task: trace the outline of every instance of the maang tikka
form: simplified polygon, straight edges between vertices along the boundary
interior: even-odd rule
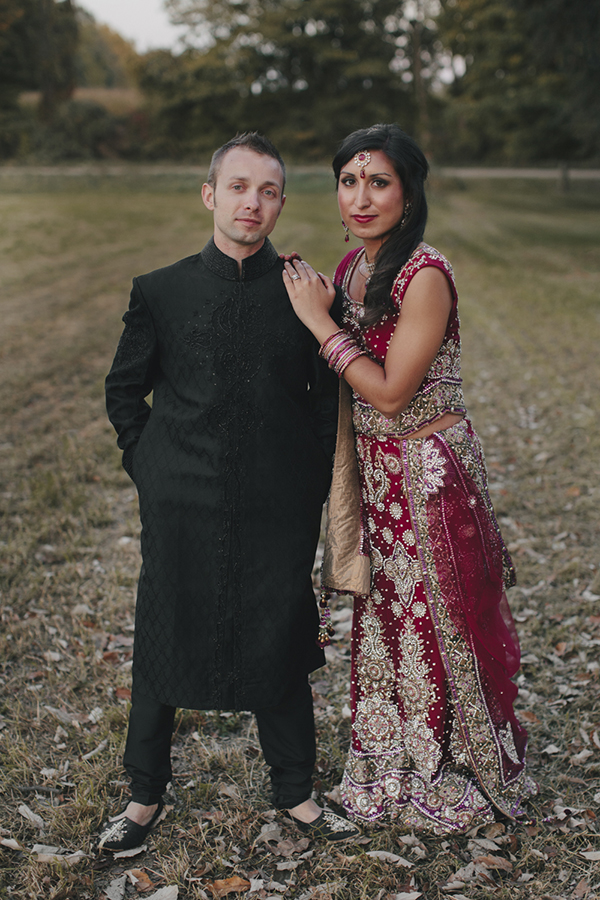
[[[354,162],[360,169],[360,178],[364,179],[366,177],[364,169],[370,163],[371,159],[371,155],[369,151],[361,151],[354,155]]]

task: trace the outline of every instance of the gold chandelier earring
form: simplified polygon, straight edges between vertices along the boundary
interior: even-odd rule
[[[405,226],[409,218],[412,211],[413,207],[412,201],[408,200],[404,207],[403,216],[400,222],[399,227],[401,230]]]

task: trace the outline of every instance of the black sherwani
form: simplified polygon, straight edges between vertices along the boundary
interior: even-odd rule
[[[253,709],[275,705],[298,677],[324,664],[323,652],[315,645],[318,620],[311,575],[323,504],[328,490],[335,431],[338,380],[318,357],[318,343],[294,314],[281,279],[282,264],[268,239],[259,251],[243,261],[241,276],[236,261],[222,253],[211,239],[202,252],[134,280],[125,326],[106,385],[108,412],[123,451],[123,464],[138,488],[142,526],[142,564],[136,612],[134,675],[136,690],[172,707]],[[152,408],[143,399],[152,391]]]

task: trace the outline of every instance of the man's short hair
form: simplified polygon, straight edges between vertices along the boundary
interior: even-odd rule
[[[206,182],[215,190],[216,182],[221,163],[223,158],[229,150],[239,147],[246,148],[259,154],[269,156],[277,160],[282,170],[283,180],[283,189],[285,188],[286,178],[286,170],[284,162],[278,150],[268,138],[256,132],[247,132],[237,135],[215,151],[212,157]]]

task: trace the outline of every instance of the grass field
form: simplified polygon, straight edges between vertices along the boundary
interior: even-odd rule
[[[181,712],[173,747],[175,773],[165,821],[150,835],[145,853],[126,860],[96,859],[92,836],[107,814],[117,811],[127,790],[120,765],[129,695],[134,599],[139,560],[136,493],[123,471],[103,405],[103,380],[118,340],[131,277],[201,249],[212,228],[192,178],[176,182],[103,179],[25,186],[0,193],[0,253],[2,280],[0,344],[1,682],[0,897],[55,899],[138,896],[172,886],[162,897],[197,898],[232,896],[302,900],[390,900],[394,898],[591,898],[600,895],[600,839],[597,812],[600,795],[600,546],[599,541],[600,465],[598,351],[600,340],[600,187],[580,184],[565,196],[546,184],[433,182],[428,240],[452,259],[459,287],[466,399],[485,446],[495,507],[518,569],[519,583],[510,596],[520,631],[523,653],[518,710],[530,733],[530,768],[541,787],[527,826],[501,822],[474,835],[421,840],[392,828],[367,833],[362,842],[337,850],[300,840],[271,810],[253,719],[248,714]],[[345,248],[331,183],[317,174],[291,177],[288,202],[273,238],[280,250],[297,250],[322,271],[331,272]],[[320,751],[316,787],[334,805],[349,736],[347,716],[349,603],[337,600],[338,635],[328,667],[314,675]]]

